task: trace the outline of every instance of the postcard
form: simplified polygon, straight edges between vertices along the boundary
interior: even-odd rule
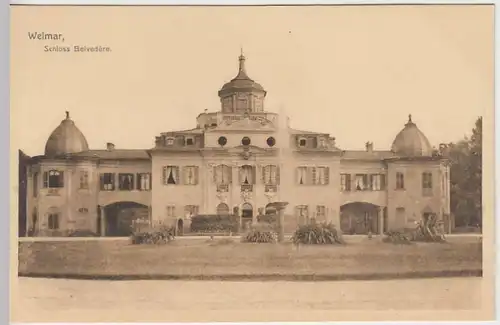
[[[493,138],[494,88],[494,5],[154,6],[63,6],[11,5],[11,130],[12,246],[11,299],[12,322],[118,322],[381,321],[492,320],[494,316]]]

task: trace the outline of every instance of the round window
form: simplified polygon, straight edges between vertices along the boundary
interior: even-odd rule
[[[249,137],[244,137],[241,142],[242,144],[242,145],[246,146],[250,145],[251,141]]]
[[[221,136],[220,138],[219,136],[218,143],[219,145],[223,146],[227,144],[227,138],[223,136]]]
[[[269,137],[266,141],[268,145],[268,146],[273,147],[276,143],[276,141],[274,137]]]

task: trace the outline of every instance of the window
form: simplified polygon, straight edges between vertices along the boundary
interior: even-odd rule
[[[167,217],[176,217],[175,205],[168,205],[166,209]]]
[[[33,175],[33,184],[32,182],[33,188],[33,197],[37,197],[38,189],[38,172],[35,172]]]
[[[314,184],[321,185],[327,185],[329,182],[329,168],[327,167],[312,167],[313,178]]]
[[[358,174],[356,175],[355,176],[355,187],[356,191],[363,191],[369,189],[368,184],[368,175],[366,174]]]
[[[115,188],[115,174],[113,173],[104,173],[100,175],[100,187],[101,191],[113,191]]]
[[[374,174],[370,175],[370,182],[371,190],[376,191],[385,190],[385,175],[381,174]]]
[[[198,166],[185,166],[183,170],[184,172],[184,176],[183,174],[184,180],[184,184],[187,185],[197,185],[198,183]]]
[[[400,190],[405,188],[404,179],[404,174],[401,172],[397,172],[396,175],[396,189]]]
[[[298,142],[300,147],[305,147],[307,143],[307,142],[305,138],[300,138]]]
[[[149,173],[138,173],[137,176],[137,190],[144,191],[152,190],[151,189],[151,174]]]
[[[174,140],[176,140],[172,137],[168,137],[166,140],[166,144],[168,145],[172,145],[174,144]]]
[[[431,195],[432,193],[432,186],[433,188],[432,179],[432,173],[430,172],[423,172],[422,175],[422,183],[423,195],[426,196]]]
[[[44,188],[60,188],[64,187],[64,173],[61,171],[55,170],[51,170],[47,172],[44,172]]]
[[[187,146],[191,146],[194,145],[194,139],[192,138],[186,138],[186,144]]]
[[[126,173],[120,173],[119,176],[119,190],[124,191],[132,191],[134,188],[134,174]]]
[[[240,168],[240,184],[243,185],[251,185],[255,183],[255,168],[249,165],[245,165]]]
[[[232,181],[232,168],[226,165],[218,165],[214,167],[214,182],[218,185],[226,185],[231,183]]]
[[[349,174],[341,174],[340,177],[341,182],[340,187],[341,187],[341,191],[351,191],[351,175]]]
[[[298,184],[303,185],[307,184],[307,167],[298,167],[297,170],[297,180]]]
[[[245,97],[241,97],[237,99],[237,110],[240,111],[245,111],[248,107],[248,99]]]
[[[279,183],[279,167],[275,165],[266,165],[268,166],[264,166],[262,175],[264,184],[269,185],[278,185]]]
[[[298,219],[299,225],[309,224],[309,215],[308,206],[306,205],[298,205],[300,206],[296,206],[296,215]]]
[[[297,176],[298,184],[303,185],[325,185],[329,184],[329,167],[307,167],[301,166],[297,168]]]
[[[59,215],[56,213],[50,213],[48,216],[48,228],[51,230],[58,230],[59,228]]]
[[[179,184],[179,167],[177,166],[167,166],[163,167],[163,184],[167,185],[174,185]]]
[[[241,141],[242,145],[247,146],[251,144],[251,139],[248,137],[243,137]]]
[[[318,205],[316,208],[316,219],[321,220],[325,220],[326,214],[326,207],[322,205]]]
[[[80,170],[79,181],[80,181],[79,188],[82,189],[88,189],[89,187],[89,175],[88,171],[84,170],[82,170],[81,172]]]
[[[188,217],[194,216],[198,215],[199,211],[199,206],[195,205],[186,205],[184,211],[185,209],[185,216]]]

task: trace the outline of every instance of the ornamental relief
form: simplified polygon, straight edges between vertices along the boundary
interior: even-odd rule
[[[217,194],[216,195],[220,202],[221,203],[226,203],[227,205],[228,193],[226,192],[217,192]]]
[[[245,190],[241,192],[241,197],[245,203],[247,203],[251,201],[252,199],[252,192],[248,190]]]

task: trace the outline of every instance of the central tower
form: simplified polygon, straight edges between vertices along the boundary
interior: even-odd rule
[[[266,94],[266,92],[262,86],[250,78],[247,73],[245,67],[245,57],[242,52],[239,57],[239,70],[237,75],[229,82],[223,85],[223,87],[218,92],[221,102],[221,111],[224,113],[234,113],[239,114],[260,112],[264,112],[264,101]]]

